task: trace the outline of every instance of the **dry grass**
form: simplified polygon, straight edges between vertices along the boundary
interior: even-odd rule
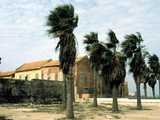
[[[135,104],[131,103],[125,103],[119,105],[120,111],[119,113],[112,113],[111,108],[111,104],[109,103],[104,103],[100,104],[96,109],[94,106],[93,108],[91,103],[76,103],[74,106],[75,112],[75,116],[76,116],[75,120],[159,120],[160,106],[160,104],[156,103],[148,104],[150,103],[145,104],[142,111],[137,110]],[[4,119],[0,117],[0,120],[7,120],[5,117],[9,118],[7,119],[20,120],[65,120],[65,112],[62,108],[62,106],[58,104],[44,105],[40,105],[22,104],[4,104],[0,105],[0,116],[4,117]]]

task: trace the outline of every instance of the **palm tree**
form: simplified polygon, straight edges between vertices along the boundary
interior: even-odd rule
[[[66,78],[66,89],[67,93],[66,108],[66,114],[67,118],[74,118],[73,105],[73,101],[72,97],[73,91],[72,93],[73,77],[73,73],[72,69],[75,63],[76,53],[76,48],[75,35],[73,34],[73,30],[77,27],[78,21],[78,17],[74,12],[74,7],[71,5],[60,5],[50,12],[49,16],[48,17],[47,26],[49,27],[48,32],[48,34],[55,38],[59,38],[59,41],[56,47],[56,49],[59,49],[60,53],[59,52],[60,70],[61,68],[64,75]]]
[[[155,98],[155,89],[156,79],[156,75],[153,73],[151,73],[150,78],[148,82],[148,84],[152,89],[153,98]]]
[[[100,64],[100,60],[99,60],[101,56],[102,48],[103,48],[99,42],[98,39],[98,33],[93,32],[89,32],[91,33],[85,35],[84,37],[85,39],[84,38],[84,42],[86,45],[86,50],[89,54],[90,61],[91,65],[92,70],[93,68],[94,83],[94,89],[95,89],[94,93],[93,106],[96,107],[97,105],[97,78],[96,76],[99,71],[100,67],[99,68]]]
[[[145,62],[144,67],[144,69],[141,82],[143,83],[144,87],[144,95],[146,99],[147,97],[147,84],[150,78],[150,70],[146,63],[147,62]],[[150,55],[148,51],[144,50],[141,52],[143,53],[143,57],[144,59],[148,58]],[[143,60],[145,61],[146,61],[147,60]]]
[[[98,50],[102,51],[97,54],[101,56],[98,56],[100,63],[98,64],[100,69],[102,73],[102,76],[106,83],[108,88],[112,90],[111,92],[112,92],[113,101],[112,106],[112,111],[114,112],[118,112],[118,103],[117,99],[118,95],[118,89],[121,83],[122,84],[124,81],[126,73],[125,66],[125,60],[126,60],[124,56],[121,52],[117,52],[116,47],[117,49],[117,44],[119,43],[118,39],[117,39],[115,34],[111,29],[108,34],[109,38],[109,42],[106,43],[102,42],[101,41],[100,45],[99,45],[101,49]],[[108,90],[109,89],[106,89],[107,91],[104,92],[108,92]]]
[[[159,66],[159,70],[157,78],[159,83],[159,98],[160,96],[160,68]],[[159,64],[160,66],[160,63]]]
[[[125,57],[122,53],[118,52],[117,51],[117,45],[119,42],[119,40],[117,38],[115,33],[113,32],[115,31],[110,30],[108,34],[109,38],[109,43],[106,43],[106,47],[110,50],[112,54],[109,53],[106,57],[110,59],[111,62],[110,67],[104,68],[109,70],[105,70],[109,72],[107,73],[110,73],[109,78],[111,79],[109,79],[112,91],[113,102],[112,103],[112,110],[113,112],[117,112],[119,111],[118,106],[118,100],[117,102],[118,94],[118,89],[121,84],[124,83],[125,75],[126,77],[125,61],[126,61]],[[108,49],[107,52],[108,54]]]
[[[125,40],[122,44],[122,50],[124,54],[125,54],[129,61],[130,71],[131,73],[132,71],[133,75],[136,85],[137,97],[137,109],[141,110],[142,108],[141,100],[140,85],[141,81],[143,77],[143,73],[145,68],[145,62],[142,51],[143,46],[141,44],[143,41],[141,34],[137,32],[137,34],[133,34],[127,35],[125,36]]]
[[[143,79],[144,89],[144,93],[146,99],[147,97],[147,84],[150,78],[150,70],[147,66],[147,64],[144,70]]]
[[[150,56],[148,61],[149,67],[152,72],[151,77],[149,78],[151,78],[148,83],[149,83],[149,85],[152,89],[154,99],[155,97],[155,87],[156,81],[158,77],[159,73],[159,69],[160,65],[159,64],[159,60],[158,56],[154,54],[155,55]]]
[[[91,64],[94,71],[98,72],[100,71],[103,73],[101,74],[103,78],[111,87],[109,88],[112,88],[113,100],[112,112],[117,112],[118,110],[118,103],[117,99],[118,95],[118,88],[120,84],[124,82],[125,74],[126,76],[125,67],[125,57],[119,52],[117,52],[116,47],[117,49],[117,45],[119,42],[116,37],[115,33],[111,30],[110,31],[108,34],[109,38],[109,43],[105,43],[101,42],[98,41],[97,33],[91,33],[86,35],[84,43],[87,44],[86,49],[89,52]],[[107,90],[106,92],[108,92]]]

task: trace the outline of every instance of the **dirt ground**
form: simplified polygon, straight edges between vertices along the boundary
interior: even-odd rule
[[[160,103],[143,103],[143,110],[136,110],[136,104],[134,103],[121,103],[119,104],[120,112],[115,114],[111,112],[111,103],[102,103],[96,108],[95,108],[91,106],[91,103],[76,103],[74,109],[75,107],[75,120],[118,120],[116,119],[123,120],[160,120]],[[21,104],[1,104],[0,107],[0,120],[65,120],[65,113],[62,109],[61,105],[54,105],[56,104],[48,105],[41,105]],[[4,116],[5,118],[5,119],[3,118]]]

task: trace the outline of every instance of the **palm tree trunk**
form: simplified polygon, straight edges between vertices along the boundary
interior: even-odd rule
[[[73,119],[74,118],[73,103],[73,97],[72,93],[73,95],[72,88],[72,84],[73,80],[72,73],[73,75],[72,71],[72,67],[70,67],[69,74],[67,74],[66,84],[67,96],[67,100],[66,104],[67,102],[66,109],[66,115],[68,119]]]
[[[105,88],[106,92],[105,90],[106,96],[107,97],[111,97],[112,96],[112,92],[111,87],[109,82],[110,80],[110,75],[108,73],[106,76],[106,81],[105,85],[106,83]]]
[[[66,83],[67,75],[65,74],[63,74],[63,108],[66,109],[66,100],[67,99],[66,96],[67,98],[66,94],[67,96],[66,91],[67,93],[66,87]]]
[[[140,79],[138,77],[136,83],[137,97],[137,108],[138,110],[142,110],[141,96],[140,89]]]
[[[107,89],[106,76],[102,76],[102,97],[107,97]]]
[[[118,97],[118,89],[116,85],[114,85],[112,89],[112,95],[113,99],[112,106],[112,112],[118,112],[119,111],[118,106],[117,95]]]
[[[75,101],[75,96],[74,83],[74,77],[72,75],[72,97],[74,103]]]
[[[160,96],[160,80],[158,80],[159,82],[159,98]]]
[[[96,75],[96,71],[94,69],[94,92],[93,105],[95,107],[97,107],[97,82]]]
[[[100,97],[103,97],[103,86],[104,82],[103,84],[103,79],[100,75],[99,77],[101,82],[100,85]]]
[[[153,98],[155,98],[155,87],[152,87]]]
[[[144,93],[146,99],[147,97],[147,86],[145,82],[144,84]]]

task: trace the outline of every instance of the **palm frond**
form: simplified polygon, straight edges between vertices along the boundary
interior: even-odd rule
[[[78,16],[74,14],[74,7],[71,5],[62,5],[57,7],[52,11],[51,11],[48,17],[47,26],[49,27],[48,32],[48,34],[50,34],[54,37],[58,37],[65,33],[65,32],[69,33],[73,32],[74,28],[77,27],[78,21]]]
[[[159,60],[158,56],[154,54],[155,55],[150,56],[148,62],[150,69],[157,75],[159,71],[160,67]]]
[[[52,36],[53,37],[57,37],[59,38],[59,42],[58,42],[56,47],[55,49],[60,51],[59,55],[60,67],[62,70],[64,74],[68,74],[70,67],[74,67],[73,66],[75,62],[76,52],[76,39],[73,33],[73,30],[77,27],[78,23],[78,17],[74,12],[74,8],[71,4],[67,4],[65,5],[61,5],[55,8],[54,10],[50,11],[50,13],[48,17],[47,24],[48,28],[48,34]]]

